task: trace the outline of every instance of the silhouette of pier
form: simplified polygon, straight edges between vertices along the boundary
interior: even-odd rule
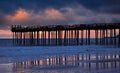
[[[91,45],[91,39],[93,40],[94,38],[94,44],[99,45],[110,45],[119,46],[120,44],[120,23],[101,23],[97,24],[81,24],[65,25],[43,25],[29,26],[13,25],[11,29],[11,30],[13,33],[13,44],[16,45],[33,46],[60,46],[77,45]],[[94,33],[94,37],[93,39],[93,35]]]

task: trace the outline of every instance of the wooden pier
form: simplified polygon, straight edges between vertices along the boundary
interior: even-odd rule
[[[11,30],[13,33],[13,43],[14,45],[25,46],[60,46],[77,45],[89,45],[93,44],[100,45],[109,45],[120,46],[120,23],[101,23],[97,24],[82,24],[66,25],[49,25],[29,26],[13,25],[11,29]],[[93,37],[92,33],[93,35],[94,33],[94,39]],[[90,40],[94,40],[94,44],[93,42],[92,44],[93,41]]]

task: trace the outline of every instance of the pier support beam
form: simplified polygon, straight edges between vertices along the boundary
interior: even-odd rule
[[[76,45],[76,30],[74,30],[74,45]]]
[[[113,43],[113,31],[114,30],[110,29],[110,45],[114,44]]]
[[[105,45],[105,29],[103,29],[102,32],[102,45]]]
[[[100,28],[100,45],[102,45],[102,30]]]
[[[64,46],[66,46],[66,29],[64,32]]]
[[[86,28],[86,46],[88,43],[88,30]]]
[[[50,44],[51,40],[50,42],[51,38],[50,37],[51,33],[52,32],[48,31],[48,44],[50,47],[51,43]]]
[[[81,30],[81,45],[83,45],[83,42],[84,32],[85,31]]]
[[[79,45],[79,30],[77,30],[77,45]]]
[[[13,32],[13,46],[15,46],[15,32]]]
[[[42,30],[41,33],[41,43],[40,41],[41,45],[42,47],[43,45],[43,34],[44,34]]]
[[[39,31],[37,31],[37,46],[39,46]]]
[[[24,47],[26,45],[25,38],[26,36],[24,31],[23,36],[23,41]]]
[[[98,30],[95,30],[95,44],[98,45]]]
[[[71,35],[70,30],[68,30],[69,32],[68,31],[69,36],[68,41],[69,41],[68,44],[69,46],[71,42]]]
[[[108,30],[106,28],[106,45],[108,45]]]
[[[67,46],[69,42],[68,39],[69,35],[68,37],[68,29],[66,32],[66,44]]]
[[[56,29],[56,47],[58,44],[58,31]]]
[[[120,28],[119,30],[119,34],[118,37],[119,35],[118,45],[120,48]]]
[[[114,45],[116,45],[116,29],[114,29]]]
[[[62,31],[58,30],[58,45],[62,45]],[[67,34],[68,36],[68,32],[67,30]]]
[[[74,36],[73,35],[74,31],[72,29],[71,31],[71,45],[75,44],[74,43]]]
[[[88,30],[88,45],[90,45],[90,30]]]
[[[47,40],[46,36],[46,32],[45,30],[44,39],[44,43],[45,41],[44,46],[48,45],[46,43],[46,38]]]
[[[36,43],[36,32],[34,30],[33,35],[33,44],[35,47]]]

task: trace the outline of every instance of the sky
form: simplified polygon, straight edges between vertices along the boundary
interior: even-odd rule
[[[11,27],[11,25],[21,25],[25,26],[38,25],[58,25],[56,24],[63,25],[81,24],[83,23],[87,24],[88,23],[109,23],[120,22],[120,0],[0,0],[0,38],[11,38],[12,36],[12,32],[10,31]]]

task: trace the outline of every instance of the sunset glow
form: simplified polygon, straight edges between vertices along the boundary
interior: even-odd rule
[[[0,30],[0,37],[3,38],[12,38],[12,32],[9,30]]]
[[[23,21],[28,20],[30,16],[28,12],[27,13],[24,9],[20,9],[17,11],[16,12],[14,15],[9,15],[5,17],[10,21],[14,22],[15,21]]]
[[[50,17],[54,19],[59,18],[57,19],[61,19],[63,16],[63,14],[57,10],[53,9],[49,9],[45,11],[45,14]]]
[[[104,3],[100,0],[93,0],[89,1],[79,0],[72,0],[68,1],[68,0],[63,1],[59,0],[52,0],[54,1],[48,0],[44,0],[46,1],[40,0],[31,0],[33,1],[25,0],[14,0],[11,2],[10,0],[4,1],[6,0],[1,0],[0,3],[0,23],[0,30],[3,30],[0,32],[0,36],[4,37],[3,36],[5,35],[6,38],[6,35],[9,36],[11,35],[12,36],[10,31],[11,25],[19,25],[26,26],[43,25],[67,25],[80,24],[84,24],[101,23],[111,23],[120,22],[120,12],[119,14],[120,1],[111,1],[106,0]],[[7,33],[2,33],[4,32],[2,31],[6,32]],[[94,34],[91,34],[91,36],[94,35]],[[8,31],[9,29],[9,33]],[[92,31],[90,32],[92,33]],[[3,35],[1,34],[5,34]]]

